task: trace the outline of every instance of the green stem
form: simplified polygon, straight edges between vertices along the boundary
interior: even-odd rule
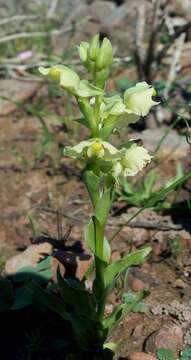
[[[95,121],[97,125],[99,124],[100,116],[100,96],[96,96],[95,98],[95,102],[94,111]]]
[[[98,136],[97,125],[94,119],[94,117],[93,110],[91,106],[88,102],[87,100],[82,100],[79,98],[77,98],[77,100],[79,107],[87,122],[89,127],[92,131],[92,135],[93,137],[97,137]]]
[[[97,315],[100,322],[102,322],[104,316],[105,306],[107,298],[108,291],[105,289],[104,282],[104,274],[105,268],[107,265],[102,262],[97,258],[95,257],[96,278],[96,279],[99,284],[99,288],[101,289],[101,296],[97,300],[98,304],[97,311]]]

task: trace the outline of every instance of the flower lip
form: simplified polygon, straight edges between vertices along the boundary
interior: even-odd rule
[[[104,147],[100,142],[97,142],[93,143],[88,147],[87,152],[87,156],[90,158],[94,157],[97,158],[103,158],[104,156]]]

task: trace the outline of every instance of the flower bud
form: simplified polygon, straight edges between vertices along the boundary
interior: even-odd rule
[[[78,48],[78,52],[81,60],[84,64],[87,60],[88,54],[89,43],[87,42],[81,42],[81,43]]]
[[[98,70],[102,70],[102,69],[110,67],[111,63],[112,65],[113,57],[113,52],[111,43],[108,38],[104,38],[100,48],[99,53],[96,59],[96,67]]]
[[[61,86],[72,93],[76,94],[78,90],[80,83],[80,79],[77,73],[71,69],[64,65],[59,64],[49,68],[40,67],[39,70],[43,75],[51,77],[54,81],[58,82]]]
[[[90,44],[88,51],[88,58],[93,61],[96,61],[99,51],[100,44],[99,35],[98,33],[97,35],[96,35],[91,39]]]
[[[60,82],[61,70],[62,72],[63,65],[58,65],[60,64],[56,65],[55,65],[49,68],[39,67],[39,72],[44,75],[47,76],[48,76],[52,79],[57,82]]]

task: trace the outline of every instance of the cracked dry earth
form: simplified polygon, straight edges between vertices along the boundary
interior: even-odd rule
[[[80,180],[80,164],[67,159],[60,160],[58,149],[60,143],[68,144],[71,135],[75,138],[83,137],[84,133],[69,128],[64,131],[62,126],[48,119],[48,127],[53,140],[42,161],[34,163],[42,136],[42,129],[38,119],[21,110],[17,110],[9,115],[0,117],[1,130],[0,135],[0,201],[1,205],[0,222],[0,235],[1,271],[8,258],[7,266],[15,266],[15,270],[22,266],[22,255],[15,264],[9,260],[29,247],[31,243],[40,239],[46,241],[53,240],[47,251],[51,253],[53,248],[60,249],[63,239],[69,248],[78,241],[84,249],[83,236],[83,226],[87,221],[91,211],[86,192]],[[190,214],[162,215],[150,209],[146,209],[118,234],[112,245],[114,258],[119,258],[131,248],[138,248],[144,245],[150,244],[153,250],[150,259],[139,268],[135,267],[130,270],[128,280],[120,279],[117,285],[115,294],[110,297],[107,309],[109,313],[119,300],[123,290],[139,291],[145,288],[149,289],[150,293],[145,301],[150,307],[150,311],[146,313],[133,313],[126,318],[112,335],[112,339],[120,340],[120,357],[136,360],[136,352],[146,352],[154,355],[158,347],[170,347],[176,355],[185,345],[191,345],[191,309],[189,303],[191,295],[191,266],[190,249],[191,245],[190,224]],[[136,209],[115,201],[108,225],[107,232],[110,237],[118,226],[125,222]],[[175,173],[176,160],[172,155],[167,157],[165,152],[165,159],[158,162],[161,175],[161,184]],[[181,250],[175,257],[171,252],[169,242],[179,237],[181,244]],[[189,168],[188,149],[179,154],[179,159],[185,162],[185,166]],[[34,265],[41,257],[33,253],[29,259],[29,263]],[[184,190],[181,194],[180,202],[189,196]]]

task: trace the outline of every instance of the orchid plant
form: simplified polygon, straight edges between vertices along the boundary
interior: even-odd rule
[[[152,107],[158,104],[151,98],[156,95],[153,87],[144,82],[140,82],[125,91],[123,99],[119,95],[107,96],[106,85],[113,59],[113,50],[109,39],[104,38],[102,42],[97,34],[89,42],[82,42],[78,48],[80,58],[91,79],[83,81],[75,71],[64,65],[55,65],[49,68],[40,67],[39,71],[45,76],[49,77],[58,83],[67,92],[75,97],[82,115],[77,121],[89,129],[89,137],[73,146],[65,146],[64,155],[81,160],[84,164],[84,169],[82,173],[82,178],[89,194],[92,205],[93,214],[85,230],[85,241],[93,256],[91,268],[82,282],[62,278],[58,269],[58,284],[62,300],[62,307],[59,300],[57,310],[70,324],[78,349],[76,359],[84,358],[85,354],[92,354],[90,359],[112,359],[117,349],[117,344],[106,341],[112,330],[126,314],[130,312],[144,296],[143,292],[137,294],[131,303],[120,303],[111,314],[106,315],[105,310],[107,297],[113,287],[118,276],[129,267],[141,264],[150,252],[150,247],[135,251],[116,261],[111,261],[111,246],[105,235],[105,229],[116,185],[125,177],[134,176],[140,171],[151,161],[151,157],[146,149],[135,140],[131,139],[117,148],[112,145],[109,140],[111,135],[119,129],[137,121],[142,116],[146,116]],[[92,275],[94,270],[94,277],[92,289],[86,289],[86,280],[88,275]]]

